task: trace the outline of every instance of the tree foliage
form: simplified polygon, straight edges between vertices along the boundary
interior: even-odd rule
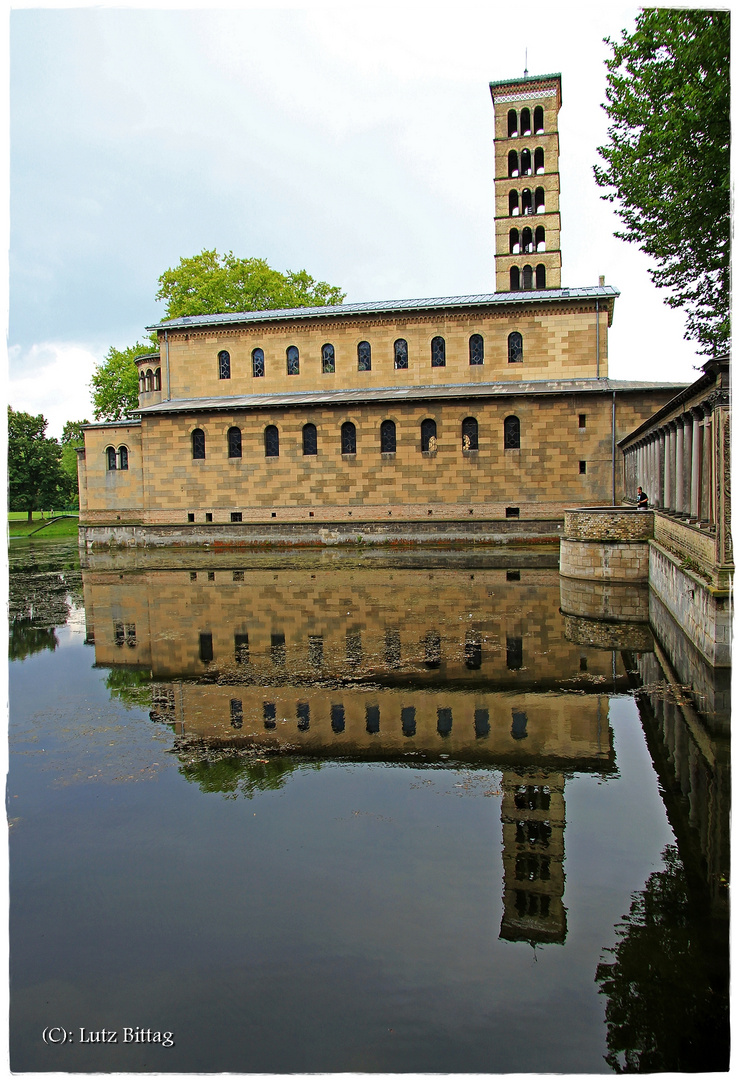
[[[165,319],[221,313],[340,304],[346,295],[338,288],[314,279],[305,270],[282,273],[271,268],[263,258],[238,258],[231,252],[221,255],[215,250],[204,250],[196,256],[180,259],[178,266],[167,270],[160,276],[157,299],[166,301]]]
[[[129,416],[138,406],[138,374],[135,364],[136,357],[152,351],[151,343],[137,343],[122,351],[111,346],[104,360],[95,370],[92,377],[93,407],[95,420],[116,421]]]
[[[88,420],[80,421],[67,421],[64,426],[61,441],[61,466],[68,479],[69,487],[69,497],[64,506],[73,509],[79,509],[79,503],[77,456],[76,447],[84,447],[84,435],[82,429],[84,425],[89,424]]]
[[[26,511],[30,522],[34,510],[54,509],[55,503],[61,502],[66,506],[69,495],[69,487],[66,475],[61,468],[61,447],[55,439],[46,437],[47,420],[41,414],[34,416],[24,412],[14,410],[8,406],[8,487],[9,509],[14,512]]]
[[[605,38],[614,53],[606,63],[608,70],[605,110],[611,121],[608,144],[597,149],[607,165],[594,167],[597,184],[610,190],[602,198],[617,203],[616,210],[626,228],[614,235],[636,244],[658,264],[650,273],[656,285],[669,291],[666,304],[686,311],[686,339],[696,341],[702,353],[715,353],[727,347],[729,339],[730,261],[730,97],[729,64],[730,16],[728,11],[662,9],[641,10],[633,34],[623,31],[620,43]]]

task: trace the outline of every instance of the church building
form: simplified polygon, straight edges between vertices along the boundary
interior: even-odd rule
[[[675,396],[682,385],[609,379],[608,336],[618,291],[607,284],[562,287],[558,114],[563,100],[559,73],[490,83],[495,119],[495,291],[486,294],[176,318],[156,325],[160,351],[139,357],[140,403],[134,419],[88,426],[78,458],[81,544],[210,544],[373,542],[444,542],[556,536],[566,507],[614,504],[623,497],[623,458],[619,442]]]

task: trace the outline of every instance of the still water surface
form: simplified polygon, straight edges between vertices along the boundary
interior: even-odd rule
[[[11,550],[11,764],[8,793],[11,834],[12,1067],[17,1071],[454,1072],[608,1072],[614,1069],[722,1069],[727,1067],[728,741],[719,721],[683,715],[681,692],[668,686],[653,653],[587,646],[561,616],[557,570],[532,553],[492,555],[163,553],[85,556],[82,570],[73,545],[24,545]],[[41,1035],[50,1025],[67,1033],[67,1042],[47,1045]],[[102,1030],[118,1032],[116,1044],[87,1041]],[[139,1040],[171,1031],[173,1046]]]

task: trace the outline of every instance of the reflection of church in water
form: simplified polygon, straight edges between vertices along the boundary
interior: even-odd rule
[[[335,556],[260,557],[230,554],[188,553],[187,568],[160,566],[150,552],[142,569],[134,556],[92,556],[83,575],[88,635],[98,666],[137,668],[152,675],[152,719],[169,724],[183,748],[198,740],[213,748],[351,760],[390,761],[413,767],[454,765],[502,772],[503,912],[500,937],[537,943],[564,942],[566,932],[564,854],[565,776],[584,771],[604,775],[615,770],[607,693],[628,690],[628,675],[618,654],[584,646],[565,637],[557,570],[466,561],[451,569],[452,556],[373,557],[357,570]]]

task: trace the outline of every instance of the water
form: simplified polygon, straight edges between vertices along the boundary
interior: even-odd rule
[[[591,1072],[728,1068],[727,998],[728,740],[718,694],[697,714],[690,694],[667,684],[657,653],[628,651],[593,647],[561,613],[557,569],[536,553],[450,554],[168,552],[90,555],[82,572],[73,545],[24,545],[11,550],[11,764],[7,799],[11,824],[11,1066],[16,1071],[455,1072]]]

